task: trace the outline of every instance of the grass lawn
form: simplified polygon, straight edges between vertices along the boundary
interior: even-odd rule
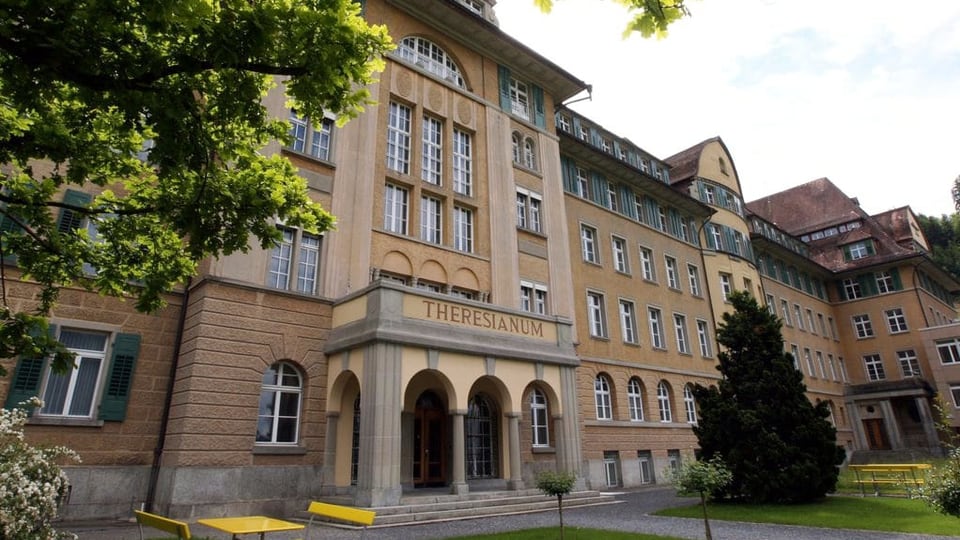
[[[722,520],[767,523],[774,523],[831,528],[841,528],[922,534],[953,535],[960,534],[960,519],[936,513],[922,501],[893,497],[859,497],[833,496],[819,502],[793,505],[752,505],[728,503],[709,503],[708,513],[711,520]],[[657,515],[677,517],[702,518],[702,511],[699,505],[661,510]]]
[[[586,528],[564,527],[564,540],[683,540],[676,537],[642,534]],[[560,527],[551,528],[541,528],[482,535],[458,537],[454,540],[531,540],[560,539]]]

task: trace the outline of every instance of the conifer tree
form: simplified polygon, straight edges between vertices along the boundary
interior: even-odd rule
[[[717,340],[723,350],[717,354],[722,378],[717,386],[705,387],[697,385],[694,391],[701,412],[698,424],[694,429],[701,448],[701,459],[708,460],[720,455],[733,475],[732,481],[714,496],[758,502],[798,502],[814,500],[834,491],[845,451],[836,445],[836,430],[828,420],[830,412],[826,403],[811,404],[806,395],[801,371],[795,368],[792,356],[784,351],[780,320],[759,305],[753,297],[743,291],[729,296],[735,311],[724,314],[717,332]]]

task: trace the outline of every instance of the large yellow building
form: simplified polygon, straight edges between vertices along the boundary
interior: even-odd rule
[[[587,92],[590,86],[498,29],[490,0],[378,0],[364,2],[367,19],[387,25],[397,45],[372,92],[378,103],[340,129],[330,119],[301,119],[286,108],[280,91],[266,99],[271,114],[292,120],[294,143],[267,149],[285,155],[300,169],[313,197],[337,216],[337,230],[318,237],[277,222],[285,240],[273,247],[206,261],[195,279],[168,297],[169,307],[158,315],[138,315],[128,305],[78,290],[65,290],[51,318],[60,338],[83,359],[65,380],[49,373],[43,359],[8,359],[11,375],[0,383],[7,407],[33,394],[53,404],[33,413],[27,431],[32,440],[69,444],[85,461],[69,469],[74,491],[62,514],[72,519],[126,516],[141,503],[174,517],[259,512],[294,514],[310,499],[334,495],[371,508],[403,504],[405,495],[436,489],[462,496],[481,489],[521,493],[541,470],[563,469],[577,476],[579,490],[663,482],[665,470],[694,455],[697,409],[690,388],[717,381],[715,329],[731,291],[747,289],[784,319],[784,337],[806,379],[810,399],[830,402],[840,443],[848,450],[934,448],[929,402],[934,389],[960,394],[960,382],[934,380],[937,366],[960,362],[948,355],[956,280],[931,264],[920,232],[903,237],[896,224],[914,219],[908,209],[871,218],[841,194],[831,198],[806,197],[812,186],[840,192],[823,180],[746,205],[732,155],[717,137],[662,160],[562,104]],[[22,282],[8,292],[15,310],[30,307],[35,289]],[[799,212],[789,205],[797,201],[831,201]],[[875,333],[861,335],[869,318]]]

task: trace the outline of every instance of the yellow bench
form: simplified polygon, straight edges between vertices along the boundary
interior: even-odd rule
[[[164,532],[177,535],[178,540],[191,540],[192,537],[187,523],[171,519],[160,515],[139,511],[135,511],[136,520],[138,524],[140,536],[140,540],[144,540],[143,529],[144,526],[160,530]]]
[[[367,526],[372,525],[374,521],[376,513],[375,511],[367,510],[334,504],[312,501],[309,506],[307,511],[311,514],[307,529],[307,538],[309,538],[311,526],[315,517],[319,517],[341,521],[357,525],[363,526],[365,532]]]
[[[849,465],[849,469],[853,470],[855,477],[854,483],[860,485],[861,496],[865,496],[864,485],[872,485],[875,495],[879,496],[879,485],[900,485],[904,486],[908,494],[911,487],[917,488],[925,483],[925,472],[931,468],[931,464],[919,463],[917,464],[879,464]]]

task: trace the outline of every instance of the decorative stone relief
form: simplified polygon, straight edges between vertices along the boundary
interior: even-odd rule
[[[456,106],[457,116],[458,122],[464,125],[471,125],[473,121],[473,109],[470,102],[464,99],[459,99]]]
[[[409,98],[413,87],[413,79],[411,74],[407,71],[402,71],[395,77],[395,89],[399,95]]]

